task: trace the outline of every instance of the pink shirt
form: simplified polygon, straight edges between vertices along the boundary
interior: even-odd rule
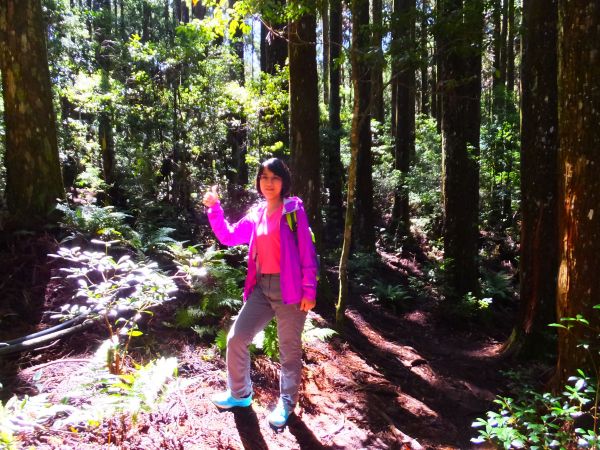
[[[267,208],[265,207],[262,215],[257,225],[256,230],[258,267],[261,274],[276,274],[280,273],[280,221],[282,216],[283,204],[278,209],[269,216],[267,216]]]

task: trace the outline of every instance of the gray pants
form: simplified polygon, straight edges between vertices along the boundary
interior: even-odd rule
[[[256,334],[263,330],[272,318],[276,317],[277,323],[281,365],[280,380],[280,395],[286,406],[293,409],[298,400],[298,392],[301,379],[302,363],[302,356],[301,337],[307,313],[300,310],[300,304],[282,304],[279,274],[271,275],[266,274],[258,276],[257,284],[249,297],[243,306],[228,335],[226,356],[228,375],[228,384],[233,396],[237,398],[242,398],[252,394],[252,386],[250,376],[250,358],[248,347]]]

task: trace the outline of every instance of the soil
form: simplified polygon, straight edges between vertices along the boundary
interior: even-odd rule
[[[444,318],[434,291],[426,289],[406,307],[394,311],[380,304],[359,281],[351,284],[351,296],[347,310],[344,337],[336,336],[327,342],[316,341],[305,344],[303,382],[300,402],[285,428],[279,431],[270,428],[265,419],[278,397],[278,365],[264,356],[254,357],[252,371],[255,393],[252,407],[219,412],[209,400],[212,394],[225,388],[225,362],[210,342],[201,340],[194,331],[171,328],[168,323],[180,305],[193,300],[189,295],[182,295],[161,307],[144,327],[144,335],[136,339],[130,351],[130,362],[145,362],[160,356],[177,356],[179,371],[168,397],[152,411],[141,413],[134,423],[129,417],[107,420],[96,427],[58,430],[50,429],[51,420],[43,427],[18,435],[22,448],[51,449],[310,449],[457,449],[486,448],[469,444],[474,434],[471,423],[492,407],[492,400],[509,386],[502,370],[509,368],[510,362],[501,358],[500,349],[511,328],[513,307],[495,311],[484,327],[473,325],[450,326]],[[72,289],[61,277],[57,265],[45,256],[56,249],[57,243],[50,234],[3,239],[0,249],[0,290],[4,297],[0,309],[0,341],[9,340],[47,327],[54,323],[46,313],[71,299]],[[54,342],[45,348],[0,358],[1,399],[43,392],[58,400],[76,387],[98,345],[107,335],[102,326],[94,326],[76,335]],[[424,257],[418,255],[389,255],[382,252],[378,278],[406,286],[406,274],[420,274]],[[333,327],[334,303],[322,301],[309,317],[322,326]],[[330,272],[332,286],[337,274]]]

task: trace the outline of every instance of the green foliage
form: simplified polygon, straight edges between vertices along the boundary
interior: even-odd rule
[[[74,280],[78,286],[75,296],[79,301],[71,305],[65,303],[54,317],[69,318],[81,314],[102,317],[110,335],[111,349],[108,353],[107,363],[111,373],[119,374],[123,373],[123,364],[131,338],[142,335],[138,323],[144,314],[151,315],[150,309],[170,299],[177,288],[170,278],[158,272],[156,263],[136,263],[126,255],[115,261],[113,257],[99,252],[81,251],[79,247],[69,248],[60,248],[57,253],[48,256],[69,261],[71,267],[62,268],[61,271],[67,274],[66,278]]]
[[[103,207],[92,204],[87,204],[76,206],[73,208],[66,203],[60,203],[55,207],[64,214],[61,223],[64,227],[72,229],[75,232],[80,232],[88,235],[92,237],[102,237],[108,239],[121,239],[135,242],[139,240],[139,235],[124,221],[130,216],[126,213],[115,211],[114,206],[105,206]]]
[[[391,284],[375,279],[373,286],[373,291],[378,301],[391,307],[395,313],[402,309],[409,301],[413,299],[412,295],[402,286],[397,284]]]
[[[488,297],[482,298],[478,298],[470,292],[457,301],[445,301],[441,306],[441,310],[444,316],[449,322],[457,324],[477,324],[486,323],[491,320],[491,312],[489,308],[493,304],[493,299]]]
[[[242,285],[245,278],[244,271],[229,264],[226,258],[243,258],[247,249],[239,247],[229,248],[225,250],[217,250],[212,246],[201,256],[194,246],[185,248],[179,243],[171,243],[170,251],[191,290],[199,295],[199,303],[179,309],[175,315],[174,326],[181,328],[191,328],[202,338],[216,336],[216,345],[223,352],[226,346],[226,334],[215,321],[224,322],[242,305]]]
[[[316,340],[323,342],[325,342],[329,340],[338,333],[334,330],[326,327],[319,327],[317,323],[312,319],[306,319],[302,337],[304,342],[310,343]]]
[[[496,228],[509,218],[503,215],[518,210],[518,202],[520,195],[520,146],[519,123],[518,118],[513,121],[507,119],[502,121],[498,119],[482,127],[480,167],[481,203],[481,211],[483,219],[490,228]],[[506,211],[505,203],[509,204],[510,210]]]
[[[227,339],[228,331],[224,329],[220,329],[217,333],[215,340],[215,344],[221,354],[225,354],[225,353],[227,346]]]
[[[508,397],[499,397],[494,401],[500,408],[499,412],[491,411],[487,412],[486,418],[479,418],[473,423],[473,427],[478,428],[478,437],[471,439],[475,443],[491,442],[501,446],[506,449],[517,448],[542,449],[557,448],[565,449],[570,448],[595,448],[600,442],[596,429],[585,429],[597,420],[596,406],[597,402],[596,395],[597,387],[596,382],[580,371],[578,376],[571,377],[563,392],[558,395],[547,393],[540,394],[527,388],[518,400]]]
[[[514,295],[514,288],[511,275],[501,271],[496,271],[482,270],[481,277],[481,284],[482,296],[491,298],[498,301],[507,301],[512,299]]]
[[[140,412],[153,410],[167,395],[167,384],[177,373],[177,360],[173,358],[161,358],[142,366],[138,366],[128,374],[114,375],[108,372],[105,364],[107,351],[111,348],[111,342],[107,340],[101,345],[87,370],[81,375],[80,384],[58,403],[52,401],[49,395],[44,393],[34,396],[26,396],[21,399],[15,396],[8,400],[5,405],[0,404],[0,448],[13,449],[19,448],[17,434],[50,429],[61,430],[99,426],[103,420],[119,415],[129,415],[134,424]]]
[[[267,325],[264,330],[258,333],[252,341],[253,346],[252,351],[260,350],[273,361],[279,360],[279,350],[277,328],[277,324],[276,319],[272,319]]]
[[[377,254],[357,252],[352,255],[348,262],[348,269],[354,279],[358,281],[362,284],[367,283],[371,283],[375,276],[377,271],[378,258]]]
[[[441,172],[442,162],[441,135],[437,132],[436,121],[430,117],[424,116],[418,116],[416,120],[415,151],[415,157],[405,183],[408,189],[410,203],[415,212],[415,222],[419,228],[435,238],[441,235],[442,208],[441,193]]]
[[[119,414],[125,414],[131,417],[134,424],[140,412],[153,410],[157,404],[165,398],[167,394],[166,388],[168,381],[177,375],[177,358],[162,358],[152,361],[145,365],[136,365],[134,369],[125,374],[116,375],[106,370],[106,366],[101,363],[111,351],[111,343],[108,339],[97,350],[87,382],[82,387],[84,392],[75,392],[74,398],[89,398],[90,402],[78,411],[77,417],[70,419],[76,422],[62,421],[66,425],[72,425],[84,423],[91,425],[99,425],[102,420]]]
[[[251,348],[252,352],[261,351],[272,360],[276,361],[279,360],[279,350],[276,319],[272,319],[264,330],[257,334],[253,340]],[[338,333],[332,329],[324,327],[320,327],[310,318],[305,321],[302,337],[303,342],[311,342],[318,340],[325,342]]]

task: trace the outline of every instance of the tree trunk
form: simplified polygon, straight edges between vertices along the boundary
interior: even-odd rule
[[[369,30],[369,0],[356,0],[352,12],[353,28],[352,40],[353,52],[352,73],[353,85],[357,83],[354,102],[358,102],[358,112],[360,119],[358,126],[357,182],[356,199],[356,231],[355,238],[360,247],[366,252],[373,252],[375,248],[373,197],[372,164],[370,118],[371,77],[369,62],[366,58],[371,41]]]
[[[316,20],[314,15],[307,13],[295,21],[289,23],[289,70],[290,74],[289,87],[290,111],[290,150],[292,162],[293,189],[295,193],[301,197],[304,203],[308,217],[319,243],[321,226],[320,213],[320,154],[319,129],[318,84],[316,53]]]
[[[430,88],[428,78],[428,68],[429,64],[428,57],[428,19],[429,17],[428,0],[422,0],[422,4],[419,39],[420,41],[420,69],[421,95],[420,104],[421,114],[428,115],[430,114],[429,105],[429,92]]]
[[[189,23],[190,17],[190,12],[187,3],[184,1],[182,1],[181,6],[181,21],[186,24]]]
[[[285,34],[285,23],[281,23],[279,17],[269,20],[271,15],[263,18],[263,22],[261,22],[261,46],[260,51],[261,71],[271,74],[276,74],[276,67],[283,68],[288,57],[288,45]],[[285,0],[276,0],[276,6],[281,7],[285,4]]]
[[[207,10],[205,5],[204,5],[202,1],[198,1],[197,3],[192,5],[192,14],[193,18],[200,20],[202,20],[205,18]]]
[[[478,200],[479,180],[478,165],[479,143],[479,104],[481,84],[480,72],[481,62],[482,14],[479,14],[481,2],[467,2],[465,7],[461,0],[445,0],[443,6],[444,34],[447,44],[441,53],[440,68],[440,82],[443,87],[442,98],[442,135],[443,149],[442,188],[444,219],[444,248],[448,271],[449,295],[457,300],[469,292],[478,294]]]
[[[536,356],[541,348],[549,348],[550,331],[548,324],[555,321],[556,282],[558,265],[557,205],[558,163],[557,56],[557,0],[524,0],[523,5],[523,47],[521,71],[524,86],[529,86],[522,94],[521,151],[521,212],[522,216],[520,258],[520,300],[517,320],[511,336],[505,345],[505,351],[525,359]]]
[[[173,19],[175,27],[179,25],[182,19],[182,11],[181,7],[182,5],[182,1],[180,0],[173,0]]]
[[[330,90],[329,85],[330,79],[329,75],[330,67],[330,45],[329,2],[328,0],[324,0],[321,10],[322,20],[323,57],[323,100],[326,106],[329,104]]]
[[[277,12],[267,12],[268,14],[264,17],[261,23],[260,57],[261,71],[273,75],[285,67],[289,52],[288,48],[289,46],[286,34],[285,23],[281,23],[280,18]],[[290,148],[290,119],[285,113],[282,118],[285,132],[275,134],[272,144],[278,142],[282,142],[284,148]],[[282,8],[285,4],[285,0],[276,0],[275,7]],[[273,126],[269,121],[263,119],[264,126],[269,127]],[[290,88],[286,85],[282,85],[281,89],[285,91]],[[274,155],[280,157],[283,155],[283,151]],[[316,39],[311,40],[314,43]]]
[[[383,125],[385,114],[383,96],[383,69],[385,61],[382,48],[383,12],[383,5],[382,0],[372,0],[372,45],[375,52],[375,59],[371,65],[372,91],[372,100],[371,117]]]
[[[502,47],[502,0],[494,0],[492,7],[492,24],[493,28],[492,35],[493,59],[492,68],[492,76],[493,96],[495,97],[498,91],[498,86],[502,86],[501,60]],[[498,104],[493,102],[495,108]]]
[[[16,227],[27,227],[43,225],[56,203],[56,198],[64,198],[64,193],[57,144],[56,118],[53,106],[47,56],[46,35],[40,0],[3,0],[0,4],[0,69],[2,76],[2,85],[6,139],[5,159],[6,173],[6,197],[12,221]]]
[[[600,37],[600,5],[597,1],[581,0],[572,1],[559,0],[558,73],[558,118],[560,126],[558,169],[560,174],[559,183],[558,206],[559,226],[558,230],[560,247],[557,292],[557,319],[582,316],[589,321],[590,327],[577,323],[570,331],[559,329],[557,372],[554,380],[556,388],[562,388],[570,375],[575,375],[578,368],[590,375],[597,376],[598,358],[598,330],[600,326],[600,316],[594,308],[600,297],[600,278],[597,271],[600,266],[600,178],[597,171],[600,166],[600,154],[598,147],[600,135],[600,65],[598,61]],[[591,345],[588,351],[580,346],[584,341]]]
[[[351,0],[351,11],[353,20],[352,35],[352,44],[350,53],[352,68],[352,82],[354,93],[354,99],[351,132],[351,159],[348,176],[347,206],[346,211],[342,251],[339,268],[339,295],[336,307],[336,328],[341,334],[343,330],[346,306],[348,294],[348,282],[347,265],[350,255],[350,250],[352,243],[352,233],[354,213],[355,190],[359,182],[358,175],[358,158],[364,138],[364,122],[369,122],[370,118],[368,107],[369,97],[368,87],[370,82],[369,70],[364,59],[363,49],[369,45],[369,36],[364,32],[365,27],[360,25],[368,24],[369,12],[369,0]]]
[[[101,72],[101,79],[100,90],[105,97],[110,91],[110,73],[112,56],[111,51],[111,46],[106,44],[111,40],[112,34],[112,14],[110,6],[110,0],[99,0],[94,3],[97,9],[94,21],[95,35],[97,48],[96,51],[96,62]],[[113,204],[118,202],[115,172],[115,152],[114,137],[112,127],[112,108],[111,101],[107,99],[103,99],[100,104],[98,120],[98,139],[101,155],[103,175],[104,180],[109,187],[109,195]]]
[[[245,114],[241,113],[233,117],[233,123],[228,128],[228,133],[227,140],[232,149],[232,166],[234,169],[231,181],[233,185],[244,186],[248,183],[248,166],[246,162],[247,148],[247,122]],[[242,87],[245,83],[244,60],[244,49],[243,34],[238,27],[235,33],[232,44],[234,51],[238,58],[239,66],[234,66],[231,72],[231,78],[238,81]],[[229,7],[233,8],[235,0],[229,0]]]
[[[507,24],[508,28],[507,33],[507,58],[506,89],[508,93],[513,93],[515,80],[515,54],[514,50],[515,40],[515,6],[514,4],[515,0],[508,0],[508,15]],[[508,97],[508,101],[512,104],[512,98]]]
[[[394,107],[396,111],[395,116],[396,121],[393,125],[395,130],[394,168],[401,172],[403,181],[408,175],[412,156],[414,152],[415,140],[415,65],[410,58],[394,65],[395,86],[396,94]],[[395,47],[399,52],[396,56],[413,54],[415,47],[415,10],[416,4],[415,0],[395,0],[394,5],[394,12],[396,27],[393,31],[395,39]],[[397,187],[394,197],[394,204],[392,212],[392,220],[393,228],[399,235],[407,236],[410,230],[409,197],[407,189],[402,181],[402,185]]]
[[[337,236],[342,227],[343,213],[342,197],[343,171],[340,154],[341,121],[340,76],[340,66],[337,61],[340,55],[342,43],[342,5],[341,0],[329,0],[330,10],[330,73],[330,84],[329,123],[331,131],[331,140],[330,145],[326,147],[328,151],[327,160],[327,175],[324,180],[329,194],[328,215],[328,236]],[[334,245],[337,239],[332,239],[330,243]]]
[[[147,1],[142,2],[142,31],[141,42],[147,42],[150,38],[150,23],[152,11]]]

